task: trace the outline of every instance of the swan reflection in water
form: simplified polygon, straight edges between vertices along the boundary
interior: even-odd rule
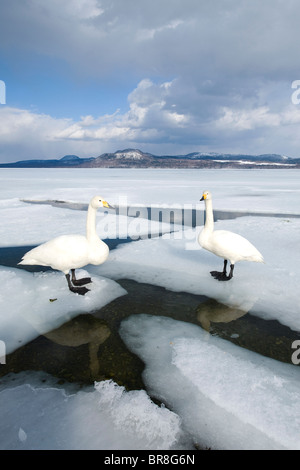
[[[84,315],[81,315],[69,321],[58,328],[49,332],[42,334],[48,339],[62,346],[77,347],[88,343],[89,355],[89,368],[91,377],[96,378],[98,377],[100,367],[98,355],[99,346],[105,342],[112,333],[104,321],[96,318]]]
[[[251,299],[244,297],[238,299],[233,297],[229,299],[229,304],[221,303],[214,299],[210,299],[207,301],[199,305],[196,310],[196,317],[202,328],[208,332],[210,331],[211,323],[228,323],[242,317],[248,313],[253,306],[257,299],[257,297]]]

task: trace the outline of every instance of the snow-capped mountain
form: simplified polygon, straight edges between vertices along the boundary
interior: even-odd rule
[[[138,149],[125,149],[110,153],[104,153],[97,157],[81,158],[75,155],[67,155],[60,159],[55,160],[51,159],[47,160],[23,160],[13,163],[1,164],[0,167],[17,167],[21,168],[48,167],[79,167],[92,168],[96,167],[117,168],[300,168],[300,158],[292,158],[285,155],[271,154],[254,155],[246,154],[230,154],[210,152],[195,152],[184,155],[166,155],[158,156],[144,152]]]

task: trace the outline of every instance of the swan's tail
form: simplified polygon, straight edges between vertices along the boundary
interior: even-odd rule
[[[265,261],[261,253],[258,252],[258,253],[253,260],[253,261],[261,263],[264,263],[265,265]]]
[[[252,253],[247,256],[243,258],[246,261],[250,261],[254,262],[263,263],[265,264],[265,261],[262,254],[254,247],[251,248],[253,248]]]
[[[35,265],[37,264],[36,260],[28,258],[22,258],[22,260],[17,264],[20,265]]]
[[[19,265],[36,265],[40,264],[41,265],[38,260],[31,255],[31,251],[33,250],[28,251],[30,252],[25,253],[21,260],[18,264]]]

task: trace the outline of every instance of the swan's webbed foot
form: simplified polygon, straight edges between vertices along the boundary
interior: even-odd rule
[[[73,287],[72,285],[71,289],[69,286],[69,288],[71,291],[80,295],[84,295],[90,290],[85,287]]]
[[[216,279],[220,281],[223,280],[227,280],[228,277],[226,273],[217,271],[211,271],[210,274]]]
[[[72,280],[72,281],[75,286],[81,286],[92,282],[91,278],[83,278],[81,279],[80,279],[76,280],[78,279]]]
[[[71,274],[66,274],[67,283],[68,283],[69,290],[80,295],[84,295],[90,290],[85,287],[74,287],[71,282],[70,275]]]
[[[87,277],[88,278],[76,279],[75,273],[75,269],[73,269],[71,270],[72,276],[72,282],[74,286],[81,286],[92,282],[91,278]]]
[[[230,271],[228,276],[226,270],[227,264],[227,260],[225,260],[224,263],[224,268],[222,272],[216,271],[211,271],[210,274],[216,279],[220,281],[226,281],[230,280],[233,276],[233,272],[234,266],[232,263],[230,266]]]
[[[227,281],[231,279],[233,277],[222,272],[215,271],[211,271],[210,274],[216,279],[220,281]]]

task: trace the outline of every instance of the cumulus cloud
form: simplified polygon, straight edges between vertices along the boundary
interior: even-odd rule
[[[279,115],[271,112],[267,106],[263,106],[258,108],[249,110],[235,110],[228,108],[223,108],[223,115],[216,123],[217,126],[224,129],[229,128],[237,130],[250,130],[254,129],[258,127],[271,127],[278,126],[281,120]]]
[[[2,142],[9,142],[13,139],[20,140],[33,137],[34,135],[38,135],[41,139],[52,140],[54,136],[70,122],[70,119],[55,119],[48,115],[39,114],[23,109],[18,109],[7,106],[0,108],[0,117],[1,121],[0,130],[0,137]]]

